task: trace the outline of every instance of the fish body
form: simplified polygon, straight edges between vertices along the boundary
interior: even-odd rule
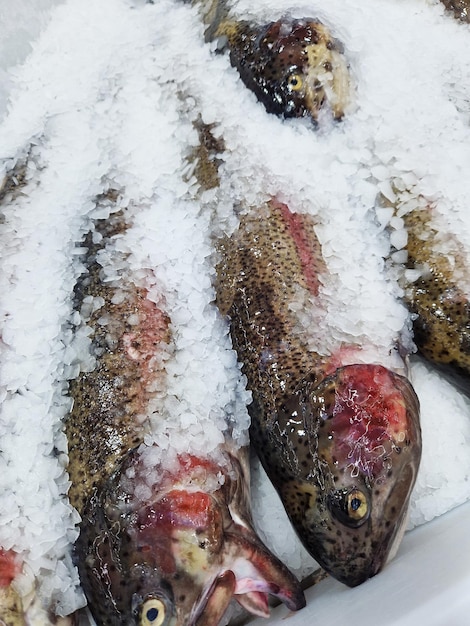
[[[226,2],[217,0],[203,4],[204,18],[207,25],[206,40],[218,40],[219,50],[228,49],[231,63],[238,71],[242,80],[269,112],[284,117],[309,117],[316,123],[322,111],[329,110],[334,119],[339,120],[343,117],[351,99],[351,82],[348,64],[344,55],[344,47],[325,25],[315,18],[294,18],[286,16],[276,21],[265,24],[258,24],[231,16]]]
[[[392,208],[395,216],[401,220],[406,231],[406,260],[403,264],[402,282],[404,302],[413,316],[413,339],[419,353],[451,379],[466,393],[470,394],[470,312],[468,263],[462,242],[452,232],[447,219],[441,220],[438,207],[422,196],[406,188],[401,181],[393,181],[392,185],[398,198],[393,203],[383,197],[378,198],[382,207]]]
[[[463,287],[468,279],[468,273],[460,243],[449,233],[441,232],[433,223],[431,206],[411,211],[403,216],[404,224],[408,232],[406,269],[418,272],[419,277],[405,286],[405,302],[415,317],[413,324],[415,342],[420,353],[428,360],[456,379],[468,394],[470,390],[470,304],[468,294]]]
[[[172,340],[170,317],[163,307],[151,301],[145,288],[135,285],[122,269],[126,264],[117,263],[117,275],[112,279],[106,277],[105,261],[112,242],[121,237],[126,227],[120,214],[98,221],[95,230],[99,235],[100,242],[94,245],[92,234],[88,239],[87,271],[79,282],[76,292],[77,305],[87,320],[95,362],[71,384],[70,392],[75,402],[66,427],[69,444],[71,488],[70,497],[82,517],[76,551],[81,581],[97,625],[217,626],[233,597],[252,614],[269,615],[267,596],[271,592],[292,609],[301,608],[306,601],[296,579],[263,545],[252,528],[249,501],[247,450],[236,446],[227,432],[215,455],[181,453],[164,455],[156,442],[145,444],[144,439],[149,432],[148,422],[149,402],[155,391],[164,385],[164,359]]]
[[[421,450],[418,400],[407,379],[377,363],[361,363],[360,346],[344,345],[332,355],[314,351],[306,341],[319,330],[300,321],[297,312],[311,306],[311,298],[317,304],[324,266],[312,218],[291,212],[285,204],[273,200],[241,216],[238,231],[220,242],[216,285],[218,306],[230,321],[231,335],[254,399],[250,407],[252,441],[302,542],[325,570],[347,585],[355,586],[378,572],[396,548],[401,537],[410,495],[418,468]]]

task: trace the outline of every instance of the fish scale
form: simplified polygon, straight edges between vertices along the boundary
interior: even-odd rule
[[[123,354],[109,349],[109,329],[97,323],[103,312],[101,308],[93,313],[87,325],[94,327],[93,345],[95,353],[104,352],[97,360],[97,366],[92,372],[84,372],[70,383],[70,394],[75,402],[66,423],[66,431],[71,459],[68,469],[71,481],[69,495],[72,505],[83,515],[85,505],[95,494],[100,485],[112,474],[116,461],[126,451],[142,442],[143,435],[130,419],[130,415],[139,413],[142,409],[141,399],[143,391],[138,371],[131,369]],[[75,291],[75,302],[78,307],[86,296],[102,298],[108,315],[114,318],[117,336],[124,334],[127,325],[125,320],[138,309],[136,299],[144,300],[141,292],[127,293],[125,299],[118,305],[111,303],[117,289],[106,285],[98,278],[102,267],[95,258],[103,244],[93,244],[91,232],[84,243],[88,246],[87,272],[77,284]],[[105,241],[126,230],[122,215],[115,215],[96,224],[96,232],[100,233]],[[94,432],[94,438],[89,437],[89,432]],[[83,467],[90,468],[85,474]]]
[[[413,339],[421,355],[447,375],[467,394],[469,393],[470,357],[470,306],[468,294],[468,265],[463,245],[458,236],[449,231],[449,227],[441,224],[436,218],[439,212],[439,207],[413,191],[406,190],[403,196],[398,192],[395,204],[380,197],[379,204],[391,208],[402,219],[407,235],[406,249],[407,257],[402,270],[403,276],[404,300],[413,316]],[[412,279],[406,273],[411,272]]]
[[[375,361],[362,361],[362,344],[341,344],[331,353],[324,336],[335,330],[307,326],[297,313],[312,308],[319,320],[322,316],[322,287],[329,279],[312,215],[293,212],[287,205],[273,198],[260,206],[237,205],[238,227],[232,235],[215,238],[218,255],[215,283],[218,307],[229,321],[232,340],[253,398],[249,410],[252,421],[250,432],[251,440],[302,542],[324,569],[342,582],[354,587],[379,572],[398,546],[404,530],[409,502],[421,458],[421,440],[418,399],[408,380],[380,364],[389,357],[376,350]],[[196,122],[201,142],[197,156],[201,162],[196,170],[202,191],[225,184],[224,173],[216,164],[225,158],[222,143],[204,138],[211,130]],[[214,232],[218,231],[214,215]]]
[[[99,626],[124,624],[187,626],[217,626],[233,596],[251,614],[268,616],[268,594],[273,594],[294,611],[306,603],[297,580],[264,546],[253,530],[250,510],[247,447],[239,447],[226,431],[224,444],[207,456],[162,449],[164,430],[155,436],[151,425],[168,419],[172,428],[178,427],[178,416],[165,415],[157,394],[166,388],[165,359],[171,359],[172,334],[176,331],[162,305],[150,301],[142,276],[133,278],[120,242],[130,228],[126,211],[116,212],[113,204],[120,204],[119,194],[112,192],[97,200],[100,212],[107,206],[111,216],[94,222],[94,229],[86,238],[85,270],[75,288],[75,308],[85,317],[77,332],[86,327],[92,359],[69,387],[74,404],[65,426],[69,444],[70,499],[81,515],[80,534],[75,549],[82,584],[92,614]],[[147,433],[153,442],[145,444]]]
[[[439,234],[432,228],[431,209],[412,211],[403,218],[408,232],[408,241],[407,246],[408,256],[407,269],[426,268],[421,277],[407,286],[405,298],[411,311],[415,314],[414,327],[414,339],[420,352],[431,362],[467,380],[470,375],[470,305],[468,296],[455,279],[458,272],[445,254],[439,254]],[[465,266],[458,242],[454,241],[452,248],[457,257],[456,266],[464,271]],[[462,385],[468,391],[468,381]],[[430,235],[426,240],[422,239],[426,233]]]
[[[283,311],[288,309],[290,304],[303,297],[308,298],[308,281],[301,269],[301,264],[295,243],[283,218],[284,207],[280,204],[271,212],[260,210],[256,217],[242,218],[243,234],[236,238],[223,240],[217,245],[224,261],[217,267],[218,284],[225,287],[218,289],[217,300],[221,312],[240,322],[237,326],[232,322],[232,335],[236,334],[236,343],[240,361],[245,364],[245,369],[250,381],[256,381],[253,392],[264,396],[263,402],[277,403],[279,396],[293,392],[299,378],[307,375],[312,370],[312,358],[299,332],[295,330],[295,319],[284,316]],[[287,280],[285,268],[297,266],[300,279],[295,283]],[[251,281],[259,287],[255,290],[247,288],[245,275],[249,267]],[[319,247],[307,219],[303,215],[303,220],[309,227],[311,238],[318,251]],[[317,253],[315,261],[321,266],[321,259]],[[317,370],[322,362],[317,358]]]
[[[316,354],[302,342],[291,305],[297,296],[295,288],[307,286],[306,273],[290,233],[277,225],[281,219],[279,205],[272,202],[267,216],[254,210],[241,218],[239,228],[229,243],[221,242],[219,249],[223,259],[217,270],[217,289],[219,305],[230,320],[231,335],[254,398],[250,408],[252,441],[301,539],[314,558],[331,574],[352,587],[379,571],[396,546],[417,472],[421,450],[418,401],[407,379],[375,363],[355,365],[354,351],[330,355]],[[312,249],[318,248],[318,242],[310,235]],[[271,260],[277,253],[281,255],[276,266]],[[284,252],[290,247],[297,253]]]

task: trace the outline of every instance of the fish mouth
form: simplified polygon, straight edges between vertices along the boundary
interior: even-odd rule
[[[225,536],[224,547],[227,557],[227,570],[222,568],[220,572],[208,585],[201,595],[187,626],[217,626],[232,600],[236,600],[246,611],[258,617],[268,618],[270,614],[269,596],[273,596],[285,604],[288,609],[295,611],[304,607],[306,603],[304,595],[296,578],[264,545],[250,528],[236,524]]]
[[[268,599],[268,593],[256,590],[248,591],[246,588],[242,593],[243,581],[238,581],[235,573],[231,570],[227,570],[219,575],[211,584],[201,599],[193,617],[189,621],[188,626],[217,626],[225,613],[232,600],[236,599],[239,603],[242,606],[252,614],[259,617],[268,618],[270,614]]]
[[[351,588],[357,587],[376,575],[382,570],[387,561],[388,551],[388,545],[384,546],[377,546],[375,551],[371,554],[346,554],[342,556],[337,553],[333,554],[326,552],[322,554],[319,550],[315,555],[315,557],[321,567],[332,577],[341,583]]]
[[[336,576],[337,580],[352,588],[362,584],[379,573],[383,568],[387,560],[388,551],[387,547],[380,547],[372,557],[367,567],[366,568],[362,562],[358,567],[357,563],[357,559],[353,559],[348,563],[345,564],[346,570],[343,576],[340,575]]]
[[[142,455],[137,449],[132,452],[98,496],[83,512],[81,531],[77,544],[80,575],[91,611],[97,622],[116,625],[143,623],[139,618],[160,610],[170,626],[217,626],[233,598],[251,614],[265,617],[269,615],[268,595],[275,596],[293,611],[305,607],[305,598],[298,580],[265,546],[252,527],[249,506],[249,493],[247,449],[238,450],[238,457],[233,457],[230,450],[224,450],[224,458],[215,460],[187,455],[180,457],[173,468],[160,470],[158,488],[143,501],[134,493],[135,485],[145,484],[146,467],[142,460]]]
[[[388,563],[395,557],[406,529],[408,518],[408,498],[407,498],[398,517],[396,524],[387,534],[381,535],[380,531],[375,530],[373,525],[369,527],[368,531],[371,536],[377,535],[378,539],[372,542],[363,554],[348,554],[344,547],[344,559],[332,559],[332,555],[327,553],[318,557],[319,564],[333,577],[349,587],[355,587],[360,585],[381,572]],[[393,493],[390,500],[394,502]]]

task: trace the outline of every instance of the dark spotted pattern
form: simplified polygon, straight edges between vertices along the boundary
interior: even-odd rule
[[[468,393],[470,389],[469,377],[470,373],[470,303],[468,297],[459,286],[455,278],[456,274],[454,263],[445,255],[439,252],[439,240],[443,237],[450,239],[450,235],[439,234],[433,227],[431,217],[432,211],[431,207],[427,210],[413,211],[404,217],[406,227],[408,231],[408,268],[412,269],[426,267],[426,271],[421,278],[406,287],[406,301],[409,308],[416,316],[414,323],[415,341],[419,350],[425,358],[448,371],[457,374]],[[463,271],[463,256],[456,241],[452,255],[456,257],[457,271]]]
[[[360,365],[340,367],[341,355],[332,361],[308,348],[305,340],[319,331],[301,325],[294,310],[318,305],[322,278],[326,272],[312,217],[291,212],[287,206],[273,200],[242,215],[238,231],[218,241],[219,260],[216,281],[217,305],[230,321],[231,336],[254,399],[249,409],[252,419],[251,440],[271,480],[277,489],[287,512],[299,536],[311,553],[329,573],[349,585],[357,585],[380,570],[400,535],[421,455],[418,400],[407,380],[377,365]],[[211,172],[216,158],[223,159],[219,142],[216,154],[206,149],[211,144],[209,127],[199,124],[198,131],[205,147],[196,152],[199,159],[209,158]],[[207,182],[203,175],[198,182],[204,190]],[[202,163],[199,172],[209,171]]]
[[[325,358],[308,349],[303,339],[310,334],[309,328],[299,329],[293,305],[302,301],[302,293],[314,298],[318,292],[309,276],[324,271],[320,249],[310,217],[292,215],[284,205],[272,201],[241,218],[239,230],[230,238],[220,241],[219,249],[222,259],[217,268],[217,301],[221,311],[229,316],[232,338],[253,396],[250,412],[252,417],[251,438],[267,472],[278,491],[288,514],[305,546],[328,572],[349,586],[357,585],[380,570],[400,533],[420,459],[421,447],[418,400],[407,380],[377,365],[352,365],[337,369]]]
[[[294,19],[287,16],[265,25],[232,18],[226,0],[192,0],[192,4],[200,5],[206,26],[206,40],[218,40],[218,51],[229,50],[231,63],[238,71],[242,80],[269,112],[284,117],[310,117],[316,123],[321,110],[329,110],[334,119],[341,120],[351,99],[351,88],[348,64],[345,58],[342,44],[335,38],[327,27],[315,18]]]
[[[145,388],[145,377],[134,359],[129,358],[129,349],[123,345],[125,335],[134,337],[133,349],[139,350],[139,339],[135,323],[128,323],[136,314],[142,316],[146,292],[123,280],[107,282],[103,280],[103,269],[98,257],[127,227],[122,212],[112,214],[107,220],[97,220],[83,243],[88,251],[84,259],[86,270],[78,280],[75,290],[75,309],[82,312],[87,297],[102,298],[103,306],[92,313],[87,322],[91,332],[91,350],[97,362],[91,372],[83,372],[70,383],[70,394],[75,402],[66,422],[69,453],[70,499],[81,515],[80,536],[75,546],[82,585],[97,623],[104,626],[121,624],[131,605],[130,598],[139,592],[145,578],[146,589],[159,590],[160,580],[154,571],[152,576],[132,564],[135,554],[129,546],[129,538],[124,530],[125,524],[105,501],[114,476],[119,476],[125,459],[143,442],[144,433],[135,418],[143,412],[148,394]],[[117,193],[110,192],[97,200],[101,205],[111,207],[117,198]],[[101,575],[95,576],[93,572],[106,572],[105,577],[114,584],[102,585]],[[122,587],[119,583],[123,570],[132,574]],[[162,337],[168,340],[168,332],[162,317]],[[121,587],[121,593],[115,591]]]
[[[292,302],[302,297],[296,290],[303,289],[303,297],[309,297],[308,284],[302,272],[302,263],[284,216],[284,205],[274,204],[260,208],[258,213],[242,219],[240,230],[235,237],[221,241],[219,247],[223,259],[217,268],[218,280],[217,302],[221,311],[232,319],[231,329],[241,361],[256,393],[261,395],[266,412],[265,419],[276,413],[280,397],[291,394],[301,378],[308,377],[313,370],[321,373],[321,359],[308,351],[300,333],[294,330],[295,318],[284,314]],[[316,264],[318,275],[323,265],[319,246],[308,218],[302,218],[305,228],[309,233],[313,251],[312,262]],[[249,286],[258,285],[256,289],[247,289],[247,267],[250,275]],[[293,272],[286,273],[286,266]]]
[[[255,26],[248,22],[241,21],[218,29],[227,36],[231,62],[237,69],[245,85],[252,90],[268,112],[287,117],[299,117],[310,116],[316,121],[321,108],[330,105],[335,119],[340,119],[344,114],[344,108],[349,97],[347,71],[343,56],[342,45],[334,39],[324,25],[311,18],[299,20],[283,19],[264,26]]]
[[[143,435],[135,420],[135,416],[141,414],[147,397],[141,373],[123,345],[122,337],[135,331],[135,326],[129,324],[128,319],[133,315],[142,313],[142,306],[145,301],[145,291],[122,281],[118,286],[103,282],[101,276],[103,269],[96,257],[107,243],[126,229],[122,214],[115,214],[107,220],[97,220],[94,230],[102,236],[99,244],[94,244],[92,232],[87,236],[85,242],[88,251],[85,261],[87,269],[78,281],[75,290],[75,309],[80,310],[86,297],[103,298],[104,306],[93,313],[87,324],[91,329],[92,352],[96,359],[96,365],[92,372],[84,372],[70,382],[70,394],[74,401],[73,407],[66,423],[66,431],[70,457],[69,472],[72,483],[69,493],[71,502],[82,515],[86,505],[114,471],[118,462],[123,455],[143,441]],[[119,289],[121,297],[117,304],[112,301]],[[106,325],[101,322],[104,311],[109,321]]]
[[[445,7],[454,14],[455,18],[463,22],[470,23],[470,0],[441,0]]]

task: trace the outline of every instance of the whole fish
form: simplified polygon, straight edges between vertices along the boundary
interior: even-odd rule
[[[469,0],[440,0],[448,10],[454,13],[455,18],[463,22],[470,23],[470,4]]]
[[[158,414],[158,408],[148,408],[154,391],[164,386],[164,356],[171,342],[170,318],[164,309],[148,299],[146,289],[133,283],[124,273],[125,261],[114,259],[115,276],[106,274],[110,246],[126,229],[122,214],[116,214],[107,220],[97,220],[94,234],[87,238],[86,271],[76,289],[77,305],[87,320],[95,362],[72,383],[70,391],[75,403],[66,427],[69,444],[71,489],[70,498],[82,517],[76,552],[81,580],[94,618],[99,625],[217,626],[233,597],[250,612],[264,616],[269,614],[267,595],[273,594],[293,610],[304,607],[305,601],[297,580],[263,545],[252,528],[249,499],[249,478],[246,446],[238,450],[228,431],[217,455],[205,456],[181,453],[165,458],[157,443],[144,444],[149,410]]]
[[[294,18],[287,16],[267,24],[258,24],[232,17],[227,2],[223,0],[200,1],[194,0],[193,4],[201,4],[204,20],[207,25],[206,40],[217,40],[220,51],[228,47],[231,63],[238,71],[242,80],[264,105],[268,112],[285,117],[302,117],[309,116],[316,122],[322,110],[330,110],[334,119],[341,120],[351,99],[351,86],[348,65],[344,55],[344,47],[325,25],[315,18]]]
[[[285,204],[272,200],[262,207],[250,210],[241,216],[238,230],[231,236],[220,241],[216,286],[218,306],[230,321],[231,336],[253,396],[250,412],[252,419],[251,438],[264,467],[280,495],[285,508],[301,540],[320,565],[334,577],[350,586],[357,585],[379,572],[401,539],[411,491],[416,478],[421,452],[418,399],[407,379],[376,363],[363,363],[360,359],[360,346],[344,346],[336,353],[328,355],[317,353],[306,345],[311,331],[300,324],[296,312],[318,296],[323,261],[312,218],[292,212]]]

